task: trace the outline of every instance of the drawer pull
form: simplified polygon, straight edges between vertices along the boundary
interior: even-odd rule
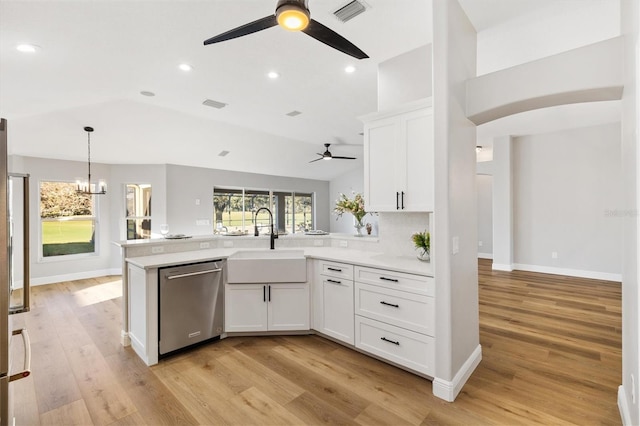
[[[395,308],[399,308],[399,305],[397,304],[392,304],[384,301],[380,301],[380,304],[387,306],[393,307]]]
[[[335,268],[329,267],[327,267],[328,270],[336,272],[342,272],[342,269]]]
[[[341,281],[334,280],[330,279],[328,279],[325,281],[336,284],[341,284]]]
[[[401,344],[397,341],[395,341],[385,338],[386,337],[381,337],[381,341],[382,340],[386,342],[391,343],[398,346]]]
[[[388,281],[392,282],[396,282],[397,284],[398,280],[399,279],[395,279],[384,277],[380,277],[380,280]]]

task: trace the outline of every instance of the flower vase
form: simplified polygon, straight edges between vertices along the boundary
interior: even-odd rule
[[[430,260],[430,253],[428,252],[424,249],[419,249],[418,253],[417,258],[422,261],[429,262]]]
[[[363,229],[365,225],[362,222],[362,220],[358,220],[358,219],[354,217],[354,227],[356,228],[356,232],[355,236],[357,237],[361,237],[363,236],[362,231],[362,227]]]

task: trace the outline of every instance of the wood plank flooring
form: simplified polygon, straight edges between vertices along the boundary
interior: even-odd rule
[[[479,267],[480,335],[484,358],[454,403],[448,403],[432,396],[431,382],[317,336],[243,337],[230,338],[170,357],[150,369],[130,349],[119,346],[121,297],[119,276],[33,287],[31,312],[17,316],[16,325],[25,325],[31,334],[33,354],[31,377],[14,383],[15,407],[19,425],[218,425],[350,424],[371,425],[410,425],[621,424],[616,399],[621,377],[621,289],[618,283],[523,272],[492,272],[490,261],[480,260]]]

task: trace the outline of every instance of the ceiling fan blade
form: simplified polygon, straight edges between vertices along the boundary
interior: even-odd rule
[[[225,32],[210,38],[204,41],[204,45],[207,45],[224,41],[240,37],[266,29],[277,25],[276,15],[271,15],[266,17],[265,17]]]
[[[332,156],[333,159],[347,159],[354,160],[357,158],[353,157],[337,156]]]
[[[321,42],[342,52],[358,59],[362,59],[369,58],[369,56],[345,38],[334,31],[311,18],[308,27],[301,31]]]
[[[312,163],[318,161],[323,160],[323,159],[321,156],[320,158],[313,160],[309,161],[309,163]]]

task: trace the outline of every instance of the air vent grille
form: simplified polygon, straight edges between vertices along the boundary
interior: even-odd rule
[[[303,113],[302,112],[295,110],[293,111],[292,111],[286,114],[287,116],[294,117],[299,115]]]
[[[219,109],[226,107],[228,105],[225,103],[209,99],[206,99],[203,103],[203,105]]]
[[[335,11],[334,14],[342,23],[346,22],[352,19],[365,11],[366,9],[365,5],[361,2],[357,0],[354,0],[342,7]]]

